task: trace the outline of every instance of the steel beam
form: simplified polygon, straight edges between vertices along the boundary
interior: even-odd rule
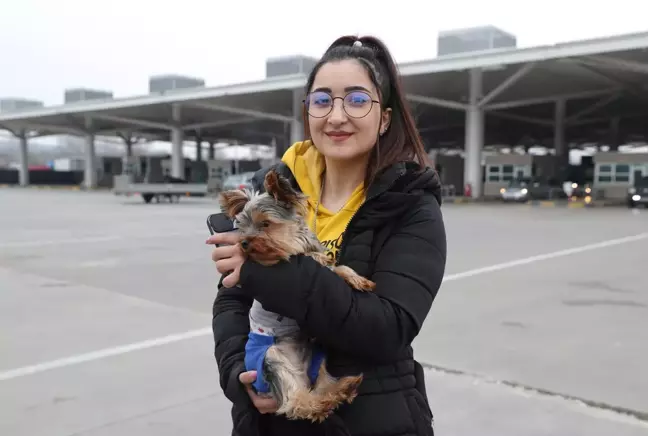
[[[466,104],[454,101],[442,99],[434,97],[423,96],[412,94],[407,94],[406,99],[413,102],[425,104],[433,106],[441,107],[450,109],[464,111],[468,109],[468,105]]]
[[[270,113],[248,109],[237,108],[228,106],[199,102],[184,103],[183,106],[191,107],[201,109],[240,115],[253,117],[260,119],[266,119],[281,122],[291,122],[293,118],[292,117],[278,114]]]
[[[507,89],[516,83],[522,78],[528,74],[537,64],[536,62],[532,62],[524,65],[500,84],[483,97],[482,97],[478,103],[479,107],[483,107]]]
[[[533,98],[523,100],[493,103],[484,106],[484,109],[488,111],[493,110],[507,109],[511,108],[529,106],[533,105],[551,103],[561,99],[570,100],[589,98],[618,93],[621,89],[617,87],[615,88],[610,88],[602,90],[596,90],[554,95],[545,97]]]
[[[610,68],[634,72],[642,74],[648,74],[648,65],[643,63],[629,60],[616,58],[611,56],[601,55],[594,55],[581,58],[581,62],[597,65],[601,65]]]
[[[19,133],[19,131],[11,128],[9,126],[2,124],[0,124],[0,129],[6,130],[7,131],[13,135],[17,137]]]
[[[582,119],[574,121],[569,125],[573,126],[577,126],[596,123],[605,122],[609,121],[610,117],[606,116],[607,117],[598,117]],[[631,118],[644,117],[648,117],[648,112],[644,111],[642,112],[634,112],[626,113],[618,115],[620,119]]]
[[[421,133],[427,133],[439,131],[449,130],[457,128],[461,128],[464,127],[464,123],[460,123],[462,124],[457,124],[441,125],[424,127],[419,129],[420,134]]]
[[[170,131],[173,126],[167,124],[150,121],[118,116],[92,113],[91,112],[90,116],[95,119],[99,120],[103,120],[111,122],[120,123],[143,127],[147,128],[160,129]]]
[[[183,130],[192,130],[208,128],[214,128],[232,125],[250,123],[258,120],[258,118],[240,118],[238,119],[224,120],[218,121],[214,121],[197,123],[185,125],[182,126]]]
[[[621,92],[616,94],[612,94],[603,98],[574,114],[566,118],[565,123],[569,124],[576,121],[584,116],[594,112],[599,109],[606,106],[622,97]]]
[[[36,123],[23,124],[17,123],[15,128],[17,131],[24,130],[37,131],[41,131],[54,132],[51,134],[69,134],[77,136],[81,136],[84,134],[83,130],[70,127],[50,125],[41,123]]]
[[[495,111],[489,111],[486,113],[490,116],[494,116],[499,118],[508,119],[515,121],[525,122],[531,124],[539,125],[549,127],[553,126],[554,122],[550,120],[540,118],[524,116],[520,115],[503,112]]]

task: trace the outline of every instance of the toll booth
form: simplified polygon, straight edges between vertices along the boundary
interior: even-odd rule
[[[629,188],[634,185],[635,179],[648,176],[648,153],[599,152],[594,157],[594,190],[597,196],[601,198],[617,200],[625,200]]]
[[[430,157],[439,176],[442,185],[447,192],[457,195],[463,193],[464,185],[464,158],[459,155],[448,155],[437,153],[431,153]]]
[[[500,154],[496,155],[490,155],[485,157],[485,170],[484,197],[494,197],[500,195],[500,190],[506,187],[514,180],[534,178],[541,178],[547,180],[559,180],[561,171],[560,162],[560,158],[552,155],[542,155],[544,156],[525,154]]]

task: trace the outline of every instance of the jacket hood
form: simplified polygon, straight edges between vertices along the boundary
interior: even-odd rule
[[[409,197],[424,194],[433,195],[440,205],[442,201],[441,184],[437,171],[429,167],[424,167],[414,162],[399,162],[381,171],[368,189],[367,198],[374,197],[387,192]],[[321,179],[324,169],[324,161],[321,155],[309,140],[294,143],[284,154],[281,160],[302,192],[310,198],[317,198],[321,184]],[[258,174],[259,180],[262,184],[261,172],[265,173],[268,169],[264,169]]]
[[[441,186],[437,171],[429,167],[424,167],[415,162],[409,162],[399,162],[385,169],[377,175],[376,179],[369,188],[368,197],[374,196],[384,192],[398,193],[410,196],[424,194],[433,195],[440,205],[442,201]]]
[[[319,195],[319,191],[321,186],[321,179],[325,166],[323,158],[316,148],[313,146],[312,142],[307,140],[295,143],[285,152],[281,160],[289,169],[297,183],[300,189],[308,198],[310,203],[316,201]]]

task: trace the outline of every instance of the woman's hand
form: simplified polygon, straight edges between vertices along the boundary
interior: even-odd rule
[[[256,379],[257,375],[257,371],[249,371],[239,374],[239,380],[244,386],[254,405],[261,414],[275,413],[278,409],[277,401],[273,398],[260,396],[253,390],[251,385]]]
[[[206,244],[211,244],[222,245],[213,249],[212,255],[212,259],[216,264],[217,270],[223,275],[228,274],[223,280],[223,285],[229,288],[236,286],[239,282],[241,265],[245,262],[244,254],[239,244],[240,235],[236,232],[227,232],[225,233],[218,233],[213,235],[206,240]]]

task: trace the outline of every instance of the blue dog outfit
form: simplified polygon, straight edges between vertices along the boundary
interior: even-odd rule
[[[245,366],[247,371],[253,370],[257,371],[257,376],[256,380],[253,384],[254,389],[259,393],[270,393],[270,384],[265,380],[263,372],[263,364],[267,350],[276,342],[275,338],[294,334],[299,331],[299,327],[296,321],[265,310],[259,302],[255,300],[250,310],[249,317],[251,330],[248,336],[248,340],[245,347]],[[313,384],[317,378],[320,365],[324,358],[324,353],[315,347],[313,350],[311,362],[308,371],[308,376]]]

